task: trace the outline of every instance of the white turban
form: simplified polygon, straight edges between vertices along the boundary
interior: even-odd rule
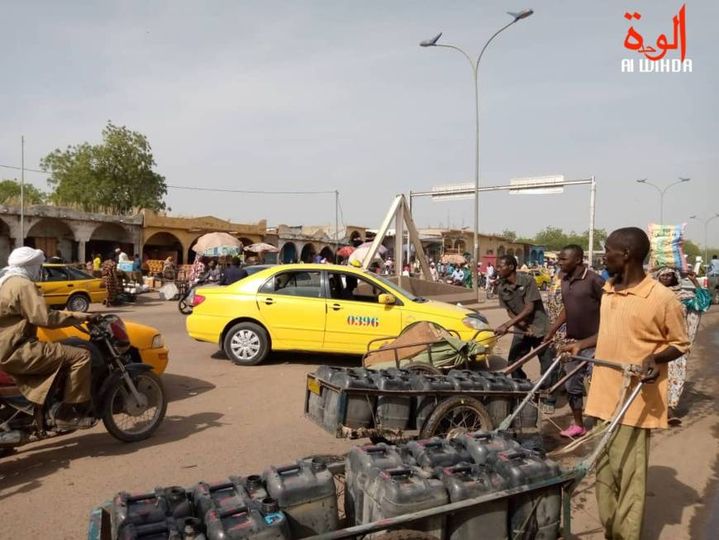
[[[45,260],[44,254],[41,250],[23,246],[13,250],[8,258],[8,266],[0,279],[0,288],[4,284],[7,279],[13,276],[19,276],[24,277],[32,281],[37,281],[41,279],[42,264]]]
[[[8,265],[17,267],[40,266],[45,260],[44,253],[39,249],[23,246],[13,250],[8,258]]]

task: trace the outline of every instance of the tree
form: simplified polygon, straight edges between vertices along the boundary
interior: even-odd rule
[[[534,238],[534,243],[545,247],[551,251],[556,251],[568,244],[567,236],[562,229],[555,227],[548,226],[536,234]]]
[[[0,204],[7,204],[11,203],[15,204],[20,204],[21,187],[20,183],[16,180],[5,179],[0,182]],[[23,189],[23,200],[25,205],[43,204],[47,195],[34,186],[30,184],[25,183]]]
[[[48,183],[53,189],[50,198],[53,202],[78,204],[84,211],[109,211],[121,214],[127,214],[139,208],[158,210],[166,208],[163,198],[168,192],[164,177],[153,171],[155,163],[149,142],[144,135],[108,122],[102,132],[103,142],[97,145],[86,143],[69,147],[63,151],[56,149],[41,160],[41,168],[51,174]]]
[[[699,246],[692,241],[685,238],[683,248],[685,253],[688,257],[690,264],[693,264],[697,255],[703,257],[703,250],[699,248]]]
[[[514,242],[517,238],[517,233],[514,231],[508,229],[504,229],[499,235],[500,236],[510,241],[510,242]]]

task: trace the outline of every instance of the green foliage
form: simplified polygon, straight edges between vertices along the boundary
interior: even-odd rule
[[[549,226],[536,234],[533,238],[527,240],[531,243],[544,246],[551,251],[557,251],[569,244],[579,244],[584,250],[588,250],[589,242],[589,231],[587,230],[580,234],[573,231],[567,234],[560,228]],[[607,237],[607,233],[605,229],[594,229],[594,250],[602,250],[603,244]]]
[[[53,189],[49,199],[58,204],[69,203],[77,204],[85,211],[109,211],[121,214],[131,213],[139,208],[158,210],[166,208],[162,198],[168,193],[164,177],[153,171],[155,163],[149,142],[143,134],[108,123],[102,131],[103,143],[96,145],[85,143],[69,147],[63,151],[56,149],[41,160],[41,168],[51,174],[48,183]]]
[[[21,187],[20,183],[15,180],[5,179],[0,182],[0,204],[20,204]],[[31,184],[25,183],[23,190],[24,205],[32,205],[43,204],[47,195]]]
[[[703,250],[696,244],[692,240],[685,239],[683,249],[684,247],[684,253],[688,256],[688,260],[693,264],[696,256],[703,256]]]
[[[517,234],[514,230],[505,229],[498,235],[512,242],[514,242],[517,238]]]

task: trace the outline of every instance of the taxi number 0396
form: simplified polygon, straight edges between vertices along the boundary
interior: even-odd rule
[[[348,315],[347,320],[347,324],[353,326],[360,326],[379,327],[380,322],[378,317],[364,316],[352,315]]]

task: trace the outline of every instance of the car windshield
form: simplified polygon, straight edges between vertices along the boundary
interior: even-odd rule
[[[65,268],[71,279],[78,280],[83,280],[92,279],[94,277],[76,268],[70,267]]]
[[[395,292],[399,292],[400,294],[414,302],[422,303],[428,301],[425,297],[416,296],[412,293],[400,287],[381,275],[371,273],[367,273],[381,282],[388,288]]]

